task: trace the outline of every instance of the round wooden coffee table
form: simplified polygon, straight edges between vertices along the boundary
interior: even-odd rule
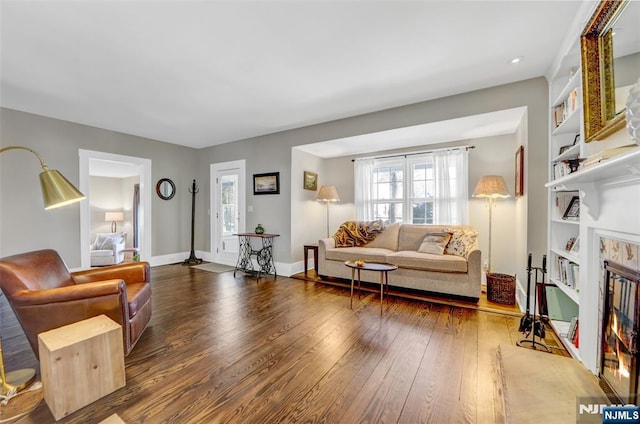
[[[361,270],[376,271],[380,273],[380,310],[381,316],[383,311],[383,296],[385,285],[388,294],[388,272],[396,270],[398,266],[386,263],[370,262],[363,262],[360,266],[354,261],[347,261],[343,264],[352,269],[350,304],[352,309],[352,304],[354,285],[356,271],[357,271],[358,287],[358,293],[360,292],[361,274]]]

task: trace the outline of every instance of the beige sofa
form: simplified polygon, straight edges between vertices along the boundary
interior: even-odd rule
[[[437,233],[445,231],[454,232],[454,237],[475,232],[472,228],[467,226],[393,224],[388,227],[372,241],[361,247],[335,247],[335,240],[331,238],[319,240],[318,265],[319,275],[351,280],[351,269],[344,265],[345,260],[362,260],[366,262],[383,262],[397,265],[398,269],[389,273],[389,284],[393,286],[465,298],[475,301],[479,299],[481,292],[481,254],[474,237],[464,239],[467,244],[464,250],[467,256],[460,256],[446,253],[442,255],[417,252],[428,233]],[[378,272],[363,271],[361,275],[362,281],[379,283],[380,277]]]

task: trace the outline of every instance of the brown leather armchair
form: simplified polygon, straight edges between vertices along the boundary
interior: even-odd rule
[[[65,325],[103,314],[122,326],[124,353],[128,355],[151,319],[151,286],[149,282],[150,268],[147,262],[132,263],[71,273],[55,250],[40,250],[7,257],[0,259],[0,287],[6,296],[20,323],[37,358],[38,356],[38,334]]]

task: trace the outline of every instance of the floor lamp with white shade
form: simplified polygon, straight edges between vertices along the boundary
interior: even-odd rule
[[[32,149],[21,146],[7,146],[0,148],[0,153],[16,149],[29,151],[37,157],[43,170],[40,174],[40,180],[44,206],[46,210],[52,209],[78,202],[86,197],[64,177],[61,173],[56,170],[50,170],[40,155]],[[31,369],[26,369],[5,373],[1,341],[0,336],[0,367],[1,393],[3,397],[10,397],[18,391],[24,389],[35,380],[35,370]]]
[[[327,225],[327,237],[331,236],[330,235],[329,216],[329,203],[341,201],[335,186],[322,185],[315,200],[321,201],[326,203]]]
[[[504,178],[502,176],[492,175],[485,175],[479,180],[472,195],[473,197],[484,198],[488,198],[489,208],[489,236],[488,259],[488,266],[487,273],[491,273],[491,255],[492,233],[492,214],[493,204],[496,199],[510,197]]]

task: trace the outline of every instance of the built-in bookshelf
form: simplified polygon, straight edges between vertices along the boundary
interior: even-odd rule
[[[580,301],[580,254],[580,193],[578,189],[553,184],[579,171],[580,164],[585,148],[581,134],[582,124],[581,73],[579,66],[579,56],[568,56],[565,60],[576,62],[564,64],[565,72],[557,76],[549,85],[550,112],[549,145],[549,190],[548,261],[548,281],[558,289],[553,291],[554,301],[549,302],[548,307],[557,309],[549,312],[551,325],[568,351],[575,357],[579,359],[578,339],[576,333]],[[548,298],[553,294],[547,288]]]

